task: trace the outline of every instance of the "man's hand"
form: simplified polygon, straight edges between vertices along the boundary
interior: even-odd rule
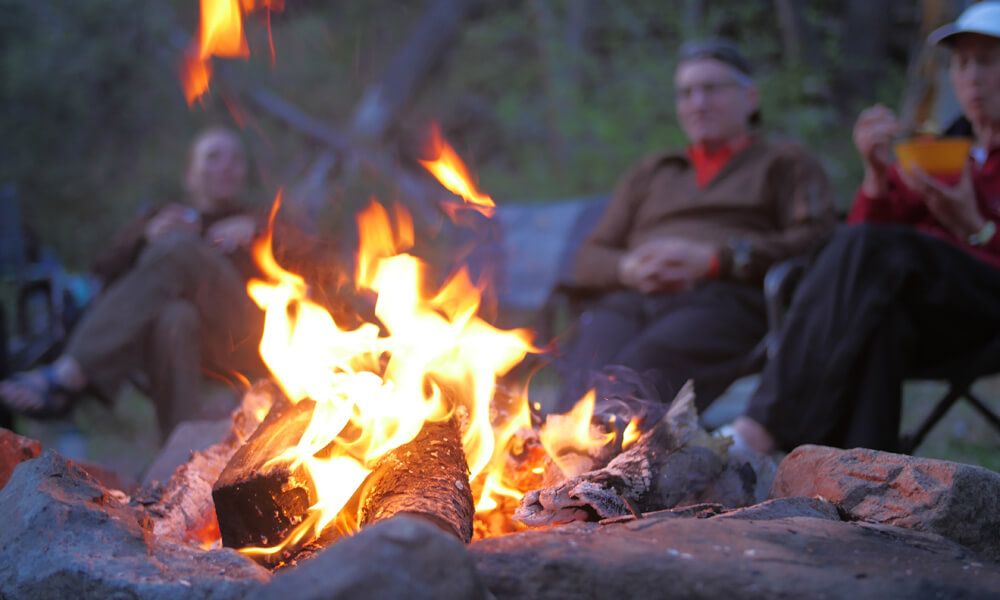
[[[152,242],[161,238],[170,233],[179,232],[186,232],[196,235],[200,234],[201,220],[200,215],[191,207],[179,204],[170,204],[158,211],[147,223],[144,234],[147,241]]]
[[[971,177],[971,163],[967,163],[960,180],[955,186],[948,186],[933,178],[917,166],[913,166],[911,174],[900,170],[900,175],[904,183],[915,193],[920,196],[938,221],[950,232],[963,242],[983,228],[986,222],[979,210]]]
[[[853,130],[853,140],[863,162],[865,171],[862,188],[866,195],[873,198],[883,195],[887,185],[887,169],[892,160],[890,144],[893,136],[902,130],[902,126],[891,111],[880,103],[861,112]]]
[[[619,265],[619,277],[623,284],[645,293],[668,292],[689,289],[697,282],[708,276],[716,251],[713,245],[679,238],[666,238],[648,242],[625,255]]]
[[[254,236],[256,228],[253,218],[245,215],[237,215],[220,220],[213,224],[206,233],[206,239],[225,253],[229,253],[240,247],[247,247]]]

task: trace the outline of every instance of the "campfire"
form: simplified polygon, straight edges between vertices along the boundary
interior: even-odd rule
[[[177,473],[154,508],[162,516],[160,530],[211,547],[222,544],[271,567],[290,560],[304,548],[323,544],[403,512],[423,516],[464,542],[545,524],[610,517],[669,507],[698,493],[726,469],[728,440],[710,438],[698,428],[691,389],[684,389],[668,414],[655,399],[590,393],[567,415],[551,415],[536,429],[526,391],[498,388],[497,380],[534,351],[530,330],[499,330],[478,315],[487,280],[473,282],[465,268],[456,269],[436,290],[428,275],[431,269],[411,253],[416,241],[411,215],[398,204],[388,209],[373,199],[356,219],[360,238],[352,292],[374,300],[373,318],[340,323],[310,295],[310,283],[275,260],[272,232],[254,248],[254,256],[266,278],[249,282],[248,293],[266,314],[260,352],[273,380],[257,384],[246,396],[232,434],[197,464],[189,463]],[[190,105],[209,94],[213,57],[248,57],[249,49],[243,33],[243,15],[256,10],[281,10],[282,2],[272,0],[203,0],[199,33],[186,53],[181,79]],[[441,202],[441,210],[459,223],[462,211],[476,211],[488,219],[495,211],[494,200],[476,188],[464,162],[433,127],[430,158],[420,164],[461,201]],[[676,480],[668,491],[657,478],[673,456],[686,456],[700,447],[699,459],[683,464],[694,483]],[[273,203],[270,232],[282,201],[280,192]],[[195,487],[201,502],[181,496]],[[184,520],[169,518],[183,505]],[[731,501],[745,505],[753,496]],[[211,499],[203,494],[210,481]]]

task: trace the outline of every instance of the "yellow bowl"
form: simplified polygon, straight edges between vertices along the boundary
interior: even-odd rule
[[[912,172],[912,166],[916,165],[926,173],[937,176],[948,175],[957,175],[961,173],[966,164],[972,143],[971,139],[956,137],[941,138],[927,137],[918,137],[897,142],[893,147],[898,161],[901,167],[908,172]]]

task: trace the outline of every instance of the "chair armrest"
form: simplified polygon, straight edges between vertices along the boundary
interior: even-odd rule
[[[767,343],[769,356],[773,356],[776,349],[782,324],[793,295],[806,270],[809,259],[805,256],[796,256],[774,264],[770,267],[765,276],[764,283],[764,291],[768,323]]]

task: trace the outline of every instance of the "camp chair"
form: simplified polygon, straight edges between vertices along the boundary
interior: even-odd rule
[[[908,379],[942,381],[948,385],[947,391],[935,404],[933,408],[914,429],[900,433],[899,450],[906,454],[912,454],[920,445],[928,434],[958,401],[964,399],[1000,434],[1000,417],[972,392],[971,387],[979,378],[1000,374],[1000,336],[959,367],[942,367],[908,373]],[[758,347],[749,360],[760,360],[759,364],[747,364],[748,368],[755,370],[763,368],[764,360],[777,350],[778,337],[785,311],[790,304],[796,287],[807,269],[808,261],[804,256],[777,264],[769,271],[765,280],[765,292],[768,308],[769,332],[762,342],[763,348]]]
[[[12,287],[10,313],[13,323],[4,323],[4,348],[8,362],[6,366],[10,372],[25,370],[38,363],[55,358],[65,341],[67,335],[96,286],[85,277],[68,275],[58,259],[31,239],[24,229],[16,187],[8,184],[0,188],[0,281]]]

